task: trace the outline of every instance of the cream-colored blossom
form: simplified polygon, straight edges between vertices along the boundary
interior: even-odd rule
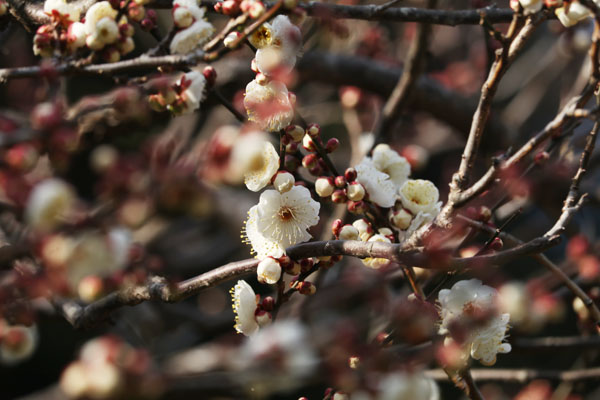
[[[28,198],[25,210],[25,219],[32,228],[42,231],[49,231],[58,225],[69,212],[75,201],[75,196],[74,192],[70,186],[62,180],[55,178],[51,178],[38,183],[32,190]]]
[[[260,329],[255,317],[255,313],[257,308],[256,297],[255,293],[250,285],[245,280],[239,280],[235,286],[231,289],[233,305],[232,303],[233,310],[236,315],[235,320],[236,322],[234,327],[238,333],[241,333],[246,336],[250,336],[254,334]]]
[[[405,158],[401,156],[387,144],[379,144],[374,149],[372,153],[372,158],[374,166],[380,171],[388,175],[390,180],[395,184],[397,188],[400,188],[408,178],[411,172],[411,167],[409,162]]]
[[[264,24],[252,38],[251,41],[258,49],[255,56],[256,66],[260,72],[268,76],[276,70],[288,72],[293,68],[296,62],[296,58],[301,46],[301,33],[298,27],[291,23],[288,17],[284,15],[279,15],[270,23]]]
[[[369,223],[364,219],[358,219],[352,223],[352,226],[357,229],[358,233],[358,236],[361,241],[367,241],[374,233],[373,229]]]
[[[389,175],[376,168],[371,158],[365,157],[355,168],[357,172],[357,181],[361,183],[364,187],[369,196],[369,199],[381,207],[392,207],[396,201],[397,195],[397,188],[393,181],[390,180]]]
[[[250,121],[257,123],[261,128],[267,131],[278,131],[288,126],[292,121],[294,114],[293,106],[290,100],[288,91],[286,87],[283,83],[273,80],[261,85],[256,79],[247,85],[244,97],[244,104]]]
[[[117,15],[117,10],[113,9],[108,1],[102,1],[92,5],[88,10],[85,16],[85,23],[84,23],[86,32],[88,35],[93,36],[97,34],[97,25],[100,20],[104,18],[108,18],[114,20]]]
[[[291,173],[287,172],[279,172],[275,177],[273,181],[274,186],[279,192],[284,193],[290,190],[294,186],[295,182],[295,178]]]
[[[265,136],[261,133],[249,133],[241,136],[238,141],[234,146],[232,153],[232,167],[243,174],[246,187],[252,191],[257,192],[270,184],[271,180],[278,170],[280,162],[279,156],[273,145],[269,142],[265,140]]]
[[[374,269],[378,269],[385,266],[391,262],[389,260],[384,258],[379,258],[369,257],[362,260],[363,264],[368,267]],[[375,234],[368,239],[368,242],[376,242],[391,243],[390,239],[380,234]]]
[[[464,347],[474,359],[478,359],[485,365],[493,365],[496,360],[496,354],[510,352],[511,346],[503,342],[506,336],[510,315],[506,313],[502,314],[496,309],[497,297],[497,291],[493,288],[484,285],[477,279],[458,281],[451,289],[444,289],[439,292],[440,313],[442,321],[439,331],[440,334],[447,334],[450,324],[477,310],[490,314],[489,320],[482,326],[473,328],[465,342]]]
[[[410,374],[400,372],[387,374],[379,383],[379,392],[376,398],[378,400],[440,400],[440,394],[439,389],[435,381],[420,374]]]
[[[203,19],[198,19],[188,27],[176,33],[171,42],[170,47],[170,52],[173,54],[186,54],[196,49],[210,38],[214,31],[214,25]]]
[[[570,27],[591,16],[592,14],[590,10],[577,1],[574,1],[570,3],[556,9],[555,12],[556,15],[562,24],[566,27]]]
[[[263,259],[270,256],[275,258],[279,258],[285,254],[285,248],[280,245],[277,241],[265,237],[259,230],[257,226],[258,216],[258,205],[254,205],[248,212],[248,218],[246,221],[243,235],[245,242],[249,243],[256,258]]]
[[[68,37],[68,44],[71,49],[76,49],[84,46],[86,42],[86,37],[85,25],[80,22],[75,22],[69,25],[67,37]]]
[[[307,231],[308,228],[318,223],[319,219],[318,215],[321,204],[311,198],[310,191],[306,188],[302,186],[294,186],[291,190],[283,194],[273,190],[268,190],[262,193],[259,200],[257,211],[258,219],[256,223],[258,229],[263,236],[278,243],[283,248],[309,240],[312,236]]]
[[[420,212],[432,214],[437,214],[436,210],[442,204],[438,204],[439,196],[439,192],[436,186],[431,182],[427,180],[423,180],[419,179],[415,180],[410,179],[406,181],[399,190],[399,194],[402,205],[405,208],[415,215],[416,215]]]
[[[111,44],[115,42],[119,37],[119,29],[115,20],[108,17],[102,17],[96,25],[96,31],[94,35],[104,44]]]

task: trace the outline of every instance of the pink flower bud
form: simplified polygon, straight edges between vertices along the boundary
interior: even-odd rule
[[[302,160],[302,163],[303,167],[308,169],[313,168],[318,165],[317,164],[318,160],[318,156],[315,154],[309,154],[305,156],[304,156]]]
[[[347,182],[352,182],[356,180],[357,174],[356,170],[353,168],[349,168],[345,170],[344,176]]]
[[[327,153],[331,153],[337,149],[339,145],[340,141],[336,138],[332,138],[328,140],[326,145],[325,148],[327,152]]]
[[[344,176],[340,175],[341,176],[337,176],[334,181],[336,187],[342,189],[340,188],[344,188],[347,184],[347,182]]]
[[[307,128],[307,133],[310,137],[315,138],[319,136],[321,131],[320,127],[318,124],[312,123],[314,124],[310,124]]]
[[[324,171],[323,167],[320,165],[318,164],[312,168],[311,167],[308,171],[311,175],[316,176],[322,175],[322,174]]]
[[[343,226],[343,221],[340,219],[336,219],[332,224],[332,233],[336,238],[339,237],[340,232]]]
[[[205,77],[207,86],[209,88],[213,87],[216,81],[217,75],[216,71],[212,66],[208,66],[203,69],[203,76]]]
[[[295,153],[298,149],[298,143],[292,141],[292,142],[286,145],[286,153]]]
[[[334,203],[339,204],[345,203],[347,201],[347,197],[345,191],[346,190],[338,189],[333,192],[331,196],[331,199]]]
[[[300,261],[301,272],[308,272],[314,265],[314,260],[311,258],[305,258],[301,260]]]
[[[301,126],[297,125],[289,125],[286,129],[286,133],[290,135],[296,143],[297,142],[301,142],[305,134],[305,131]]]
[[[263,3],[255,0],[256,1],[252,1],[250,7],[248,11],[249,12],[249,16],[253,19],[255,19],[259,17],[265,13],[265,7]]]
[[[347,205],[347,208],[350,213],[357,214],[364,214],[367,210],[368,208],[366,202],[362,201],[349,201]]]
[[[239,4],[236,1],[232,0],[227,0],[222,3],[222,13],[229,16],[232,16],[240,12]]]
[[[304,136],[302,141],[303,147],[304,149],[309,152],[315,152],[316,150],[316,146],[312,138],[307,134],[305,135]]]
[[[274,306],[275,301],[274,301],[273,297],[269,296],[268,296],[264,298],[261,303],[261,308],[266,311],[272,311]]]

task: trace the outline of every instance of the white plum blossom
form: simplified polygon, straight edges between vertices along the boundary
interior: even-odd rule
[[[570,27],[593,15],[590,10],[577,1],[573,1],[573,2],[566,4],[563,6],[556,9],[555,13],[561,23],[566,27]]]
[[[84,24],[80,22],[75,22],[70,24],[68,30],[67,36],[69,45],[71,49],[76,49],[85,46],[87,37]]]
[[[439,192],[436,186],[431,181],[418,179],[416,180],[407,180],[402,186],[399,191],[399,194],[402,206],[415,215],[416,215],[420,212],[427,213],[435,213],[437,208],[442,204],[438,203],[439,197]]]
[[[259,282],[269,284],[274,284],[278,282],[281,276],[282,272],[281,266],[278,261],[271,257],[267,257],[261,261],[258,265],[257,270],[257,277]]]
[[[185,74],[184,76],[187,87],[183,93],[183,97],[186,105],[185,112],[188,113],[198,109],[201,103],[205,99],[206,80],[205,76],[201,72],[197,71],[192,71]]]
[[[287,16],[283,15],[279,15],[270,23],[265,23],[257,33],[253,37],[252,43],[258,48],[255,57],[255,64],[259,71],[268,76],[277,70],[283,68],[285,72],[289,72],[294,66],[296,62],[296,58],[301,46],[301,33],[299,28],[292,24]]]
[[[114,9],[108,1],[102,1],[92,5],[86,13],[84,22],[86,33],[91,36],[97,35],[97,26],[98,22],[104,18],[108,18],[114,21],[117,15],[117,10]]]
[[[320,204],[312,199],[309,190],[302,186],[294,186],[290,191],[283,193],[273,190],[267,190],[261,194],[258,205],[251,208],[249,212],[249,217],[246,223],[246,235],[259,259],[269,256],[277,258],[285,254],[285,249],[291,245],[309,240],[312,236],[307,232],[308,228],[318,223]]]
[[[494,365],[497,353],[508,353],[511,349],[511,345],[502,342],[506,336],[510,314],[501,314],[496,309],[498,294],[494,288],[484,285],[477,279],[459,281],[449,289],[444,289],[439,292],[440,313],[442,320],[439,331],[440,334],[447,334],[449,326],[473,310],[477,310],[491,314],[490,318],[483,326],[474,328],[465,344],[466,349],[474,359],[478,359],[483,365]]]
[[[65,0],[46,0],[44,3],[44,12],[49,15],[52,15],[53,11],[58,13],[63,17],[67,17],[68,20],[74,22],[79,21],[80,17],[80,7],[72,3],[69,3]]]
[[[387,374],[379,383],[379,392],[376,398],[378,400],[440,400],[440,394],[439,389],[435,381],[420,374],[410,374],[400,372]]]
[[[295,178],[291,173],[287,172],[279,172],[275,177],[273,181],[274,186],[279,192],[284,193],[290,190],[294,186],[295,182]]]
[[[260,83],[255,79],[246,86],[244,97],[244,106],[247,112],[249,120],[258,124],[263,129],[270,132],[274,131],[278,131],[288,126],[292,121],[294,114],[293,106],[291,102],[287,88],[282,82],[272,80],[263,84]]]
[[[43,181],[34,186],[28,198],[25,210],[25,219],[28,224],[36,230],[43,231],[48,231],[56,227],[69,212],[75,201],[75,195],[73,190],[68,184],[61,180],[56,178],[51,178]]]
[[[0,364],[9,365],[17,364],[26,360],[31,357],[37,347],[38,341],[38,334],[36,326],[12,325],[8,324],[4,319],[0,319]]]
[[[387,208],[393,206],[397,197],[397,188],[395,184],[386,173],[382,172],[376,167],[371,158],[365,157],[355,168],[357,172],[357,181],[363,185],[369,196],[369,199],[379,206]]]
[[[273,145],[267,141],[262,133],[257,132],[243,135],[239,138],[232,151],[232,164],[233,168],[243,175],[246,187],[253,192],[257,192],[270,184],[271,180],[278,170],[280,162],[279,156]]]
[[[405,158],[401,156],[387,144],[379,144],[373,149],[372,158],[374,166],[380,171],[388,175],[390,180],[399,188],[403,185],[408,178],[411,172],[411,168],[410,164]]]
[[[251,286],[245,280],[239,280],[235,286],[231,289],[232,299],[232,306],[233,310],[236,315],[235,320],[236,322],[234,327],[238,333],[241,333],[246,336],[250,336],[256,333],[259,329],[259,324],[257,323],[255,315],[257,307],[257,302],[256,295]]]

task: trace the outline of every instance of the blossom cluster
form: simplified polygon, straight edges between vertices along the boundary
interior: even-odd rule
[[[151,85],[158,93],[152,94],[147,98],[152,109],[158,112],[169,111],[174,115],[180,115],[190,113],[198,109],[205,98],[208,87],[208,82],[206,77],[210,72],[212,68],[206,67],[203,73],[195,70],[182,74],[178,79],[173,82],[167,78],[160,78],[153,81]]]
[[[174,54],[184,54],[189,53],[208,40],[214,32],[214,27],[205,18],[205,8],[201,8],[195,0],[175,0],[173,3],[172,14],[174,23],[178,30],[170,44],[170,51]]]
[[[510,352],[511,348],[510,344],[504,342],[510,317],[509,313],[500,313],[497,309],[498,293],[494,288],[484,285],[477,279],[459,281],[449,289],[444,289],[439,292],[438,298],[440,306],[441,323],[439,333],[448,335],[444,344],[449,347],[457,345],[464,352],[454,366],[460,368],[462,363],[466,363],[469,355],[473,358],[478,360],[485,365],[493,365],[496,361],[497,354]],[[464,329],[468,331],[466,335],[456,333]]]

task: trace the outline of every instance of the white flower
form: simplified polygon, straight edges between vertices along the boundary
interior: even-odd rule
[[[252,393],[260,398],[267,397],[270,392],[292,388],[301,384],[303,379],[311,375],[318,366],[318,360],[309,340],[309,336],[304,326],[294,320],[282,320],[261,329],[246,341],[235,361],[237,366],[240,371],[239,378],[252,388]]]
[[[446,334],[451,323],[475,309],[492,314],[490,318],[482,327],[474,328],[466,342],[465,346],[473,358],[480,360],[485,365],[493,365],[496,360],[496,353],[508,353],[511,349],[510,344],[502,343],[506,336],[510,314],[499,314],[496,309],[497,297],[497,291],[493,288],[484,285],[477,279],[458,281],[451,289],[444,289],[439,292],[440,313],[442,318],[442,322],[439,330],[439,334]]]
[[[208,40],[214,31],[213,25],[204,19],[197,19],[192,25],[176,33],[171,42],[170,47],[170,52],[174,54],[186,54],[194,50],[199,46]]]
[[[290,190],[294,186],[295,182],[295,178],[291,173],[287,172],[279,172],[275,177],[273,181],[274,186],[279,192],[284,193]]]
[[[76,49],[84,46],[86,42],[86,38],[85,25],[80,22],[75,22],[69,25],[68,32],[68,42],[71,49]]]
[[[84,277],[91,275],[104,276],[110,275],[126,266],[129,259],[129,252],[131,244],[131,235],[129,231],[124,228],[113,228],[106,235],[99,232],[87,232],[82,234],[76,241],[66,262],[67,266],[67,278],[72,287],[76,288]]]
[[[520,3],[524,10],[524,14],[527,15],[535,13],[541,10],[543,6],[543,1],[541,0],[519,0]]]
[[[280,265],[278,261],[271,257],[267,257],[261,261],[258,265],[257,270],[257,278],[259,282],[269,284],[274,284],[278,282],[281,276],[282,270]]]
[[[57,226],[68,213],[72,206],[75,200],[75,195],[71,187],[63,181],[55,178],[51,178],[38,183],[32,190],[28,198],[25,210],[25,218],[27,222],[32,228],[42,231],[48,231]]]
[[[26,360],[32,355],[37,347],[38,341],[38,335],[36,325],[29,327],[22,325],[10,325],[4,320],[0,318],[0,364],[9,365],[13,365]]]
[[[472,337],[471,348],[470,353],[472,358],[479,360],[483,365],[490,366],[496,363],[496,355],[499,353],[505,354],[511,351],[511,345],[503,342],[506,337],[510,315],[505,313],[500,315],[498,318],[494,318],[483,328],[476,330]]]
[[[344,225],[340,231],[339,235],[339,239],[342,240],[358,240],[359,238],[359,233],[358,229],[351,225]]]
[[[247,85],[244,97],[244,105],[248,114],[248,119],[258,124],[263,129],[269,131],[278,131],[288,126],[292,121],[294,114],[294,110],[289,98],[289,94],[285,85],[278,81],[273,80],[263,85],[254,80]]]
[[[277,70],[283,69],[283,72],[289,72],[294,66],[296,62],[296,58],[301,46],[301,33],[299,28],[292,24],[287,16],[279,15],[273,20],[271,24],[267,23],[252,36],[252,44],[258,48],[255,57],[256,66],[260,72],[268,76]]]
[[[389,175],[377,169],[373,162],[369,157],[365,157],[355,168],[357,172],[357,181],[363,185],[371,201],[382,207],[392,207],[396,201],[397,195],[397,188],[393,181],[389,180]]]
[[[321,197],[327,197],[331,195],[335,189],[335,187],[332,183],[332,179],[331,181],[330,178],[326,177],[320,177],[322,178],[318,178],[315,182],[315,190],[317,194]]]
[[[570,27],[591,16],[592,14],[590,10],[581,4],[577,1],[575,1],[556,9],[555,12],[556,15],[562,24],[566,27]]]
[[[184,8],[188,10],[192,15],[194,19],[199,20],[204,18],[206,9],[199,6],[197,0],[175,0],[173,3],[174,8]]]
[[[376,400],[439,400],[440,396],[439,389],[435,381],[420,374],[408,375],[409,374],[398,372],[400,373],[392,373],[384,377],[379,384],[379,393]]]
[[[320,207],[320,204],[311,198],[310,191],[306,188],[302,186],[295,186],[289,191],[282,194],[274,190],[268,190],[262,193],[259,200],[257,211],[258,220],[256,221],[256,225],[260,233],[265,237],[276,242],[280,246],[284,249],[292,245],[309,240],[311,236],[307,231],[308,228],[318,223],[319,219],[318,215]]]
[[[108,1],[102,1],[92,5],[86,13],[85,18],[85,23],[84,23],[86,32],[88,35],[93,36],[97,34],[97,25],[100,20],[106,17],[113,20],[117,17],[117,11],[114,9],[112,7]]]
[[[255,293],[249,284],[243,280],[239,280],[235,286],[231,289],[233,303],[232,305],[234,313],[236,314],[235,320],[236,322],[234,327],[238,333],[242,333],[246,336],[250,336],[254,334],[258,331],[259,327],[255,317],[255,313],[257,308],[256,297]]]
[[[375,258],[369,257],[362,260],[363,264],[368,267],[374,269],[378,269],[387,265],[391,262],[387,259],[383,258]],[[368,242],[378,242],[391,243],[391,240],[384,236],[380,234],[375,234],[368,239]]]
[[[407,180],[402,186],[399,191],[400,199],[404,208],[405,208],[415,215],[416,215],[420,212],[432,214],[437,214],[436,210],[442,204],[438,204],[439,196],[439,192],[436,186],[430,181],[417,179],[419,180]]]
[[[395,184],[397,188],[400,188],[408,178],[411,172],[411,167],[408,161],[403,157],[399,155],[396,151],[391,149],[389,145],[385,144],[379,144],[374,149],[372,155],[373,164],[378,170],[388,175],[390,180]]]
[[[361,241],[366,241],[372,236],[374,232],[372,227],[371,226],[366,220],[362,219],[358,219],[352,223],[352,226],[357,229],[358,233],[358,236]]]
[[[96,29],[95,36],[104,44],[111,44],[115,42],[119,37],[119,29],[115,20],[109,17],[102,17],[96,25]]]
[[[244,235],[246,243],[250,243],[252,247],[252,252],[257,254],[254,256],[259,259],[263,259],[270,256],[275,258],[279,258],[285,254],[285,249],[277,242],[264,236],[258,229],[257,225],[258,217],[258,205],[254,205],[248,212],[248,218],[245,225]]]
[[[243,134],[234,146],[232,153],[232,164],[233,168],[243,174],[246,187],[253,192],[257,192],[270,184],[271,180],[278,170],[280,162],[279,156],[273,145],[269,142],[265,140],[265,136],[261,133],[257,133]]]
[[[69,2],[68,4],[66,0],[46,0],[44,3],[44,12],[50,16],[54,10],[64,17],[68,16],[68,20],[74,22],[79,21],[80,17],[80,10],[78,6]]]
[[[184,99],[186,106],[185,112],[192,112],[200,107],[200,103],[204,100],[205,96],[206,79],[202,73],[198,71],[192,71],[184,74],[185,81],[190,84],[185,90],[183,94]]]

